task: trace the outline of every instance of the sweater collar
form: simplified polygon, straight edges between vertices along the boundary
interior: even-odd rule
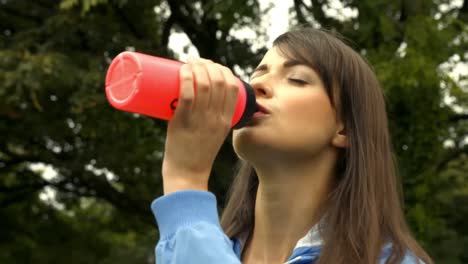
[[[321,245],[322,245],[322,239],[320,235],[319,228],[319,223],[311,228],[307,233],[307,234],[300,239],[298,241],[296,244],[292,254],[288,259],[286,263],[301,263],[306,260],[310,263],[310,262],[318,257]],[[245,245],[250,234],[249,232],[245,232],[233,239],[234,245],[234,250],[239,258],[244,249]]]

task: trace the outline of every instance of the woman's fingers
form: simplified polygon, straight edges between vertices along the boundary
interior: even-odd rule
[[[221,69],[221,65],[207,62],[206,67],[208,72],[211,84],[211,99],[209,109],[209,111],[212,111],[221,116],[225,98],[226,83],[224,75]]]
[[[211,91],[211,85],[207,70],[203,62],[199,59],[192,59],[188,61],[192,69],[195,79],[195,102],[193,108],[193,114],[197,116],[203,115],[210,103]]]
[[[238,78],[234,76],[229,68],[223,66],[221,69],[223,73],[226,82],[225,93],[225,98],[222,109],[220,110],[226,118],[230,118],[231,122],[236,107],[239,90],[239,82]]]
[[[191,89],[195,90],[195,94],[190,94],[192,101],[192,106],[191,110],[194,118],[206,118],[207,114],[210,118],[218,116],[218,117],[230,125],[236,107],[239,85],[239,80],[233,74],[229,68],[205,59],[190,59],[187,64],[193,75]],[[187,76],[185,81],[187,82],[185,90],[186,88],[188,91],[188,83],[191,79]]]
[[[173,114],[181,117],[181,121],[184,126],[188,126],[190,115],[192,114],[192,110],[195,97],[194,84],[194,78],[192,69],[190,64],[185,64],[181,66],[179,75],[180,77],[180,93],[175,113]]]
[[[231,71],[225,67],[208,60],[198,59],[190,61],[180,68],[180,90],[179,101],[173,117],[168,126],[165,148],[162,172],[164,180],[165,192],[183,189],[187,187],[203,189],[207,186],[210,172],[217,154],[230,130],[232,117],[237,99],[238,87],[238,81]],[[185,187],[179,187],[182,182]]]

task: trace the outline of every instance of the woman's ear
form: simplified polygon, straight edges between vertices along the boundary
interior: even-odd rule
[[[344,148],[348,147],[348,142],[346,132],[344,126],[342,122],[341,121],[338,125],[337,130],[332,140],[332,145],[339,148]]]

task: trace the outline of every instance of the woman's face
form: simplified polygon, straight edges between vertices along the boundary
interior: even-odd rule
[[[253,118],[245,127],[233,131],[233,142],[234,150],[241,159],[250,160],[261,157],[266,158],[284,157],[288,158],[307,157],[315,156],[326,148],[335,147],[340,147],[338,142],[334,140],[335,135],[342,129],[342,125],[337,122],[335,112],[321,80],[316,72],[311,68],[283,56],[277,48],[273,47],[265,55],[263,59],[251,76],[250,83],[254,89],[258,103],[267,109],[269,113]]]

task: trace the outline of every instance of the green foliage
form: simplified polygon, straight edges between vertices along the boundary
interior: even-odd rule
[[[258,26],[262,15],[258,1],[110,0],[46,0],[36,1],[17,0],[0,2],[0,186],[0,263],[154,263],[153,248],[157,240],[157,231],[149,209],[150,201],[162,193],[160,174],[166,124],[160,121],[115,110],[108,105],[104,92],[104,76],[110,60],[126,48],[166,57],[176,57],[168,47],[169,34],[174,31],[186,33],[202,56],[222,63],[232,68],[236,65],[246,69],[258,63],[265,49],[253,52],[250,48],[254,40],[239,40],[231,31],[244,27],[252,28],[262,38],[267,30]],[[358,51],[362,52],[374,67],[385,91],[393,141],[404,186],[407,218],[417,237],[438,263],[468,263],[468,230],[464,220],[468,217],[468,146],[464,141],[468,133],[467,112],[457,112],[443,101],[448,92],[457,104],[466,108],[468,101],[467,87],[449,77],[440,66],[455,54],[466,63],[468,4],[441,13],[437,6],[448,4],[448,0],[431,1],[345,0],[344,5],[359,10],[359,16],[344,21],[328,16],[322,8],[328,1],[311,0],[312,6],[296,0],[291,24],[313,23],[342,33]],[[209,186],[223,202],[236,157],[228,139],[217,158]],[[45,178],[29,165],[38,163],[54,167],[57,177]],[[50,189],[57,191],[56,201],[51,203],[40,198],[41,192]]]
[[[463,143],[468,134],[467,93],[466,81],[464,87],[450,79],[440,66],[456,53],[466,61],[468,25],[466,19],[468,5],[466,0],[462,8],[450,10],[444,13],[439,11],[439,4],[450,4],[449,0],[436,3],[428,1],[379,1],[344,1],[346,6],[359,9],[359,16],[344,23],[325,15],[316,1],[312,1],[315,5],[310,7],[298,0],[315,18],[321,18],[321,25],[327,28],[335,29],[354,42],[352,45],[359,48],[374,67],[385,92],[393,141],[399,164],[399,170],[403,181],[407,218],[418,239],[438,263],[464,263],[468,261],[467,247],[468,233],[462,219],[466,218],[466,201],[468,197],[467,157],[468,151],[467,143]],[[457,104],[464,107],[464,113],[457,112],[445,103],[444,97],[447,92],[454,97]],[[444,147],[448,139],[455,143],[453,147]],[[297,15],[306,17],[305,13]],[[403,42],[405,48],[400,50]]]
[[[197,10],[197,2],[179,3],[172,18],[157,14],[154,10],[155,5],[167,10],[169,6],[156,0],[128,1],[42,1],[8,1],[0,3],[1,34],[0,39],[0,96],[2,103],[0,107],[0,200],[2,231],[0,235],[0,263],[154,263],[153,249],[157,240],[157,230],[149,208],[150,202],[162,193],[160,172],[166,125],[164,122],[117,111],[108,104],[104,91],[104,76],[111,59],[129,47],[146,53],[169,57],[174,56],[167,46],[170,28],[177,31],[189,30],[195,38],[193,42],[214,44],[208,49],[200,51],[202,55],[230,65],[251,65],[261,56],[248,51],[249,42],[229,37],[229,29],[255,23],[259,5],[254,2],[247,8],[240,8],[238,3],[213,5],[206,16],[193,12],[186,14],[180,10]],[[30,163],[51,165],[57,173],[57,177],[44,179],[39,172],[30,170]],[[41,192],[49,188],[58,191],[53,204],[40,199]],[[232,153],[226,147],[222,150],[231,156],[219,162],[223,167],[219,172],[232,165]],[[238,22],[233,20],[234,13],[246,19]],[[209,31],[203,27],[204,23],[211,23]],[[218,30],[222,31],[221,37],[214,38]],[[243,59],[237,55],[241,50]]]

